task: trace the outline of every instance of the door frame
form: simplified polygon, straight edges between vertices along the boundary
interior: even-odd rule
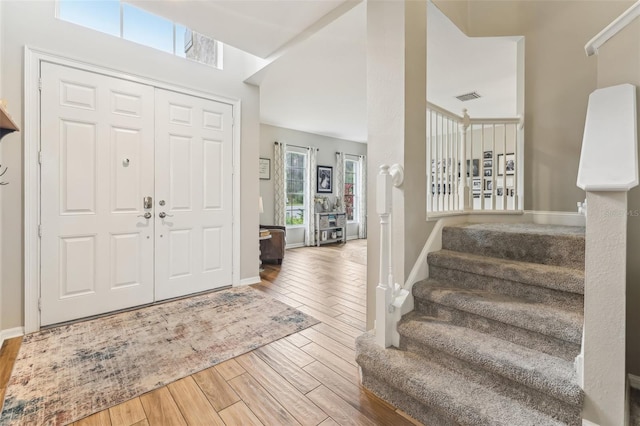
[[[186,87],[134,75],[121,71],[90,64],[77,59],[62,56],[25,45],[24,52],[24,152],[23,162],[24,184],[23,192],[24,202],[24,238],[23,242],[24,270],[24,318],[25,334],[40,330],[40,265],[41,251],[39,234],[40,214],[40,178],[39,155],[41,143],[40,136],[40,63],[46,62],[78,69],[181,93],[231,105],[233,117],[233,175],[232,182],[233,194],[240,194],[241,100],[221,96]],[[233,246],[232,265],[232,286],[240,285],[240,195],[233,197],[232,242]]]

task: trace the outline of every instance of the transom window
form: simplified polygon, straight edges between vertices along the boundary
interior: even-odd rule
[[[57,0],[57,17],[60,19],[173,54],[177,56],[222,69],[221,43],[201,34],[195,32],[184,26],[131,5],[118,0]]]
[[[306,223],[305,194],[305,183],[307,155],[302,153],[291,151],[287,151],[285,161],[286,211],[286,225],[303,225]]]
[[[359,196],[358,192],[359,170],[359,166],[358,162],[350,159],[345,159],[345,174],[344,179],[345,183],[344,192],[345,210],[348,221],[357,221],[358,217],[358,201]]]

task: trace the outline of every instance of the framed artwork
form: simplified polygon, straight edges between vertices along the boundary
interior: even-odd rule
[[[317,193],[332,193],[332,167],[328,166],[317,166]]]
[[[498,176],[503,176],[503,172],[506,170],[506,175],[515,175],[515,153],[507,153],[505,157],[505,154],[498,154]],[[505,167],[505,159],[506,157],[506,169]]]
[[[270,159],[266,158],[260,158],[259,161],[259,179],[264,180],[270,180]]]
[[[493,157],[493,151],[484,151],[483,154],[483,158],[486,159],[492,159]]]

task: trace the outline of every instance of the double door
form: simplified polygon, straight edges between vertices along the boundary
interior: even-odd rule
[[[152,86],[55,64],[43,63],[41,70],[41,304],[41,325],[47,325],[145,304],[229,285],[232,280],[232,107],[224,103],[156,88]]]

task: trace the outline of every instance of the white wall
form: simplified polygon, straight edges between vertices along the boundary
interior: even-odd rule
[[[260,158],[271,158],[271,180],[260,180],[260,194],[263,198],[264,208],[264,213],[260,215],[260,223],[266,225],[274,223],[274,192],[273,147],[275,141],[302,146],[309,146],[319,148],[317,160],[318,165],[330,166],[336,168],[335,152],[340,151],[346,154],[361,155],[367,155],[367,144],[345,140],[263,124],[260,124]],[[296,245],[304,242],[304,229],[294,229],[287,230],[287,245]],[[357,236],[358,232],[357,224],[349,224],[347,231],[347,237]],[[328,197],[335,202],[335,192]]]
[[[225,45],[223,71],[182,59],[169,54],[59,20],[54,17],[55,5],[54,1],[3,1],[0,22],[2,33],[1,77],[2,97],[8,101],[12,114],[22,128],[24,123],[23,110],[23,54],[25,45],[104,67],[213,94],[242,100],[241,172],[241,279],[258,276],[258,247],[255,230],[258,226],[257,199],[259,121],[259,90],[255,87],[242,83],[243,76],[248,75],[255,64],[254,58]],[[5,329],[23,325],[23,195],[22,190],[23,132],[4,137],[0,147],[2,161],[10,167],[6,177],[12,184],[1,188],[2,197],[0,231],[2,238],[2,253],[0,260],[2,294],[1,325]]]

